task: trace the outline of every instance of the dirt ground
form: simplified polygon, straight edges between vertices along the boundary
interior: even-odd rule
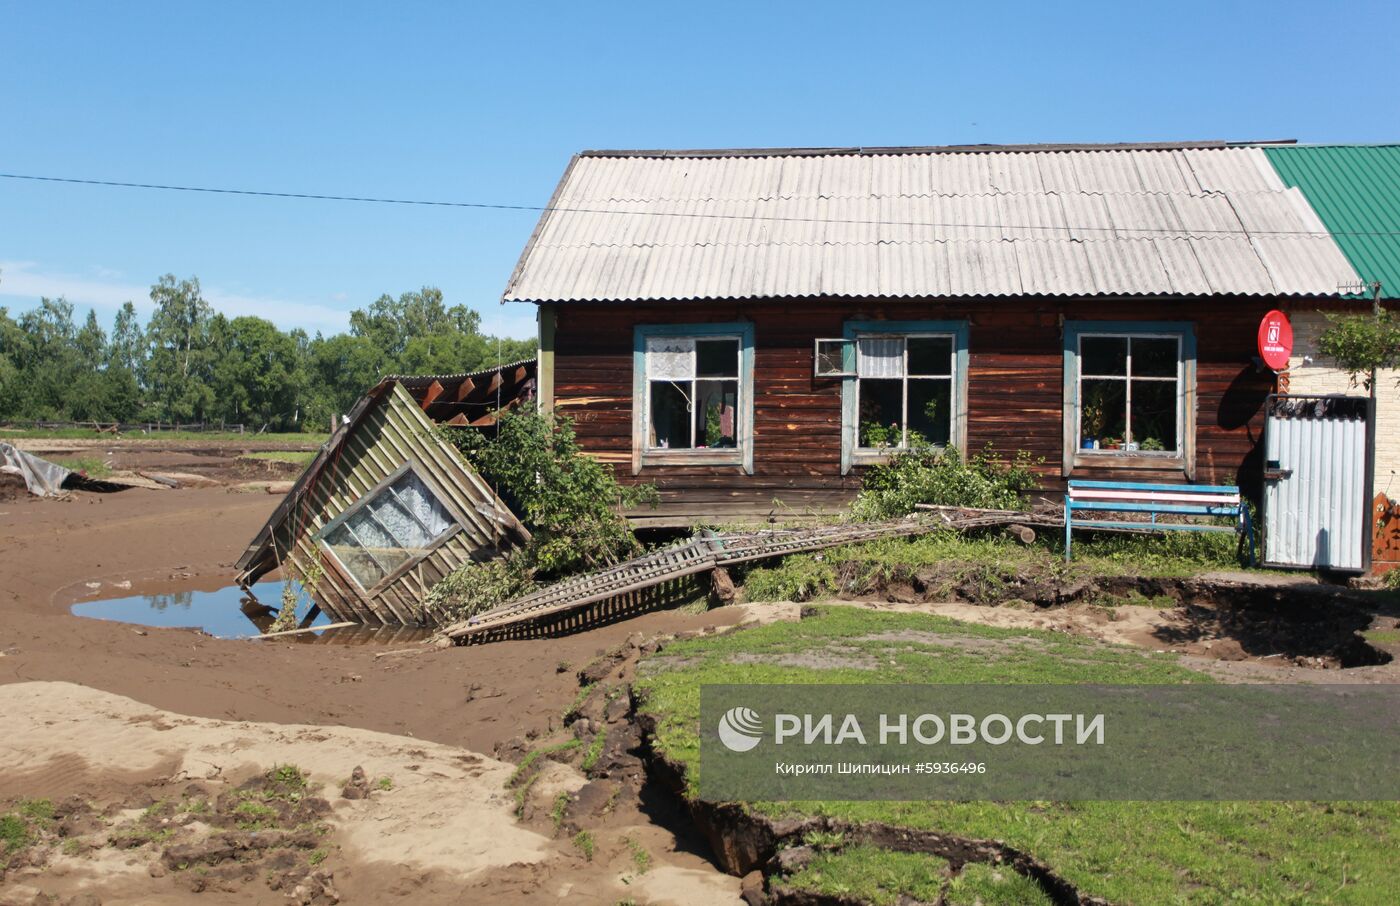
[[[481,759],[477,777],[450,770],[427,799],[440,804],[417,838],[404,823],[378,813],[356,831],[336,804],[335,852],[325,863],[344,902],[505,902],[615,903],[630,896],[641,902],[686,904],[738,901],[738,881],[716,871],[689,840],[678,839],[639,813],[610,821],[590,862],[567,840],[526,828],[514,835],[513,805],[500,777],[512,767],[491,757],[498,745],[555,731],[577,690],[576,669],[634,633],[666,634],[734,623],[742,612],[656,613],[559,640],[517,641],[376,659],[382,648],[220,640],[189,630],[148,629],[69,615],[68,605],[88,596],[87,582],[132,583],[116,595],[226,586],[238,556],[280,498],[240,488],[242,466],[225,456],[207,465],[223,484],[158,491],[134,489],[112,494],[77,492],[62,500],[41,500],[10,489],[0,497],[0,708],[7,718],[0,758],[7,766],[0,788],[0,813],[20,797],[90,796],[105,809],[139,809],[202,753],[229,750],[223,776],[235,783],[284,761],[299,764],[330,790],[378,747],[387,761],[378,772],[421,780],[461,757]],[[142,850],[133,869],[108,876],[108,866],[61,865],[63,870],[14,870],[0,882],[0,903],[33,901],[35,891],[54,894],[58,904],[86,890],[104,903],[189,902],[190,892],[176,877],[140,877],[155,856]],[[256,877],[223,893],[205,890],[209,902],[289,902]],[[644,844],[654,863],[641,878],[630,863],[628,837]],[[127,452],[127,469],[197,454]],[[494,852],[477,866],[463,851]],[[173,724],[180,732],[152,735],[151,726]],[[437,846],[437,863],[416,857]]]
[[[297,469],[237,459],[244,448],[175,444],[54,442],[53,447],[100,449],[115,469],[177,471],[203,477],[173,490],[134,489],[112,494],[77,492],[62,500],[39,500],[11,484],[0,486],[0,713],[7,717],[0,741],[0,815],[27,798],[44,797],[59,804],[52,826],[66,834],[37,863],[14,866],[0,877],[0,903],[161,903],[206,902],[618,903],[699,904],[739,902],[739,880],[720,873],[664,802],[625,802],[595,826],[592,857],[549,825],[549,800],[585,788],[585,777],[573,766],[551,763],[541,772],[523,823],[506,781],[530,740],[560,736],[581,666],[630,639],[731,626],[749,620],[797,619],[800,604],[741,605],[698,614],[661,611],[561,639],[511,642],[383,657],[383,646],[306,645],[284,640],[250,642],[73,617],[67,609],[101,582],[113,597],[229,585],[233,563],[281,498],[265,491],[266,482],[293,478]],[[1349,669],[1319,669],[1263,651],[1266,639],[1238,641],[1180,607],[1074,605],[1050,608],[927,602],[854,601],[851,606],[919,610],[977,622],[1067,632],[1180,653],[1193,665],[1233,682],[1398,682],[1400,662]],[[269,772],[291,763],[304,771],[326,835],[248,857],[249,833],[216,807],[212,817],[177,811],[165,803],[234,802]],[[244,847],[241,862],[191,872],[168,867],[180,852],[206,853],[214,845]],[[356,767],[391,784],[353,800],[339,792]],[[135,827],[145,842],[125,849],[107,843],[116,829]],[[637,849],[649,854],[649,868],[639,871]],[[304,833],[301,823],[271,833]]]

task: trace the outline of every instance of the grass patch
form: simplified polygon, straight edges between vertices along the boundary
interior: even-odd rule
[[[595,841],[591,833],[587,831],[581,831],[572,838],[572,842],[579,850],[584,857],[586,861],[592,861],[595,853]]]
[[[993,866],[977,863],[964,865],[963,870],[950,881],[944,902],[948,906],[1053,906],[1053,901],[1041,887],[1030,879],[1004,866]]]
[[[562,827],[571,799],[570,794],[566,791],[562,791],[557,794],[551,809],[551,819],[556,836]]]
[[[69,428],[53,429],[24,427],[14,428],[0,428],[0,437],[9,438],[54,439],[97,439],[130,441],[135,440],[163,440],[229,442],[278,442],[290,444],[312,444],[319,445],[325,443],[330,435],[323,433],[286,432],[257,434],[254,430],[243,433],[232,431],[189,431],[153,430],[148,434],[141,430],[126,431],[119,435],[85,428]]]
[[[253,451],[244,454],[239,458],[285,463],[302,466],[306,465],[317,455],[317,451]]]
[[[586,773],[590,772],[597,763],[606,745],[607,729],[604,725],[592,740],[581,761],[581,769]]]
[[[641,709],[657,717],[656,749],[664,755],[686,765],[692,794],[698,781],[698,723],[701,684],[714,683],[954,683],[1159,683],[1212,682],[1208,676],[1181,667],[1176,657],[1123,646],[1109,646],[1079,636],[976,625],[928,614],[869,611],[843,606],[816,607],[814,615],[797,623],[777,623],[713,637],[677,641],[646,661],[635,686],[645,699]],[[935,634],[950,640],[975,639],[1005,642],[1005,647],[994,659],[975,646],[940,645],[924,641],[862,640],[866,636],[903,631]],[[815,668],[776,663],[784,656],[823,650],[839,639],[842,666]],[[851,666],[862,658],[877,663],[877,670]],[[746,663],[733,663],[735,656],[742,656]]]
[[[749,601],[807,601],[840,592],[841,576],[854,577],[856,586],[925,568],[958,564],[961,574],[982,576],[1041,574],[1064,580],[1110,575],[1176,578],[1216,569],[1241,569],[1235,555],[1236,536],[1220,533],[1168,532],[1157,535],[1109,536],[1076,540],[1074,561],[1064,562],[1062,539],[1042,537],[1029,546],[998,536],[967,537],[959,533],[939,532],[908,538],[888,538],[817,553],[792,555],[774,565],[748,569],[743,582]]]
[[[507,786],[512,787],[519,783],[529,772],[531,768],[541,757],[556,752],[569,750],[582,746],[579,739],[570,739],[564,741],[540,747],[532,750],[525,755],[507,780]]]
[[[846,822],[877,822],[980,839],[998,839],[1042,859],[1083,892],[1117,903],[1306,903],[1387,904],[1394,901],[1393,854],[1400,845],[1400,803],[1224,802],[827,802],[750,803],[753,811],[776,817],[822,816]],[[836,606],[818,608],[810,619],[677,642],[642,663],[636,685],[643,711],[656,718],[655,749],[684,766],[692,795],[698,780],[699,688],[704,683],[1204,683],[1210,678],[1181,666],[1177,658],[1060,634],[965,624],[931,615],[889,613]],[[903,878],[884,854],[871,854],[872,866],[862,866],[851,848],[812,869],[826,880],[805,873],[813,885],[880,885],[868,878]],[[903,629],[945,637],[951,644],[935,646],[916,641],[869,641],[865,637]],[[841,651],[830,667],[792,666],[787,654],[828,654],[835,644]],[[985,646],[959,649],[957,638],[999,640],[1004,644],[991,658]],[[869,667],[851,667],[852,658],[864,658]]]
[[[650,854],[635,838],[628,836],[625,840],[634,867],[639,875],[647,874],[653,861]]]
[[[1400,643],[1400,628],[1392,629],[1371,630],[1363,632],[1362,635],[1370,642],[1383,644]]]
[[[104,478],[112,474],[112,470],[104,460],[98,457],[85,456],[54,460],[57,464],[71,471],[84,473],[91,478]]]
[[[782,880],[778,887],[793,891],[803,891],[825,896],[853,898],[877,906],[892,906],[907,897],[920,902],[937,902],[949,870],[948,862],[936,856],[896,852],[860,844],[838,852],[820,852],[803,868]]]

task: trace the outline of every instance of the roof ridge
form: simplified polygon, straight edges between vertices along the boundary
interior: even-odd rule
[[[1297,143],[1293,139],[1236,141],[1206,139],[1183,141],[1092,143],[963,144],[915,146],[861,146],[680,149],[597,149],[580,151],[578,156],[588,158],[619,158],[623,157],[682,158],[785,157],[794,156],[891,156],[940,153],[1050,153],[1078,151],[1105,151],[1219,149],[1288,145]]]

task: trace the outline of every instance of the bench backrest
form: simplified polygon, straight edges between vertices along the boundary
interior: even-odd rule
[[[1241,498],[1238,486],[1156,484],[1101,481],[1080,481],[1070,480],[1065,504],[1073,509],[1113,510],[1208,515],[1233,515],[1239,512]]]

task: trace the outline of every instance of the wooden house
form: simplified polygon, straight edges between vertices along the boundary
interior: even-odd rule
[[[361,399],[314,458],[236,564],[238,582],[246,588],[269,572],[280,570],[283,578],[316,578],[313,596],[318,609],[334,619],[374,624],[432,625],[441,616],[424,611],[425,592],[451,571],[467,563],[489,559],[531,538],[527,530],[492,488],[434,428],[440,424],[490,430],[500,411],[533,402],[536,363],[531,359],[469,374],[385,378]]]
[[[662,505],[631,514],[638,525],[680,526],[699,521],[783,519],[842,508],[859,487],[862,471],[919,438],[962,450],[1028,451],[1040,459],[1047,492],[1073,477],[1172,482],[1237,482],[1257,491],[1264,401],[1276,378],[1255,359],[1257,324],[1269,309],[1350,305],[1338,291],[1358,275],[1302,192],[1282,181],[1260,145],[1195,144],[584,152],[573,158],[521,256],[503,299],[539,306],[539,406],[573,418],[584,450],[615,465],[620,478],[656,485]]]

